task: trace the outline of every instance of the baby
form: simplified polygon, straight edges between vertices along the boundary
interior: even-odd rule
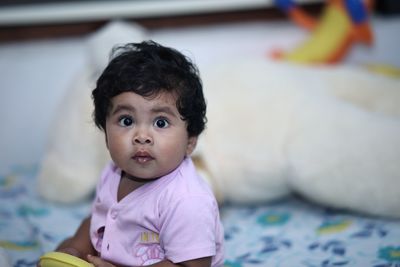
[[[105,134],[105,141],[112,160],[105,168],[98,183],[91,215],[83,221],[74,236],[61,243],[57,250],[77,256],[90,262],[96,266],[223,266],[223,229],[220,221],[217,203],[208,185],[198,175],[190,157],[191,153],[195,149],[198,137],[205,128],[206,120],[206,105],[197,68],[192,62],[179,52],[151,41],[133,43],[114,49],[112,59],[98,80],[92,95],[94,102],[94,122]]]

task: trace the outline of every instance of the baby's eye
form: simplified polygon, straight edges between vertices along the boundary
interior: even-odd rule
[[[165,128],[169,126],[169,122],[166,119],[162,118],[158,118],[160,119],[156,119],[154,123],[154,127],[155,126],[159,128]]]
[[[133,119],[131,117],[127,116],[124,116],[120,118],[119,121],[118,120],[120,126],[127,127],[131,126],[133,123]]]

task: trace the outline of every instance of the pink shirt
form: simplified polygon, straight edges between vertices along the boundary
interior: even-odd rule
[[[143,185],[125,197],[117,203],[117,193],[121,175],[121,170],[112,163],[106,166],[97,187],[96,199],[93,204],[90,231],[91,242],[103,259],[122,265],[135,266],[140,266],[152,264],[167,259],[175,263],[210,256],[212,257],[212,266],[223,266],[223,229],[220,221],[217,203],[208,185],[197,174],[191,159],[187,157],[179,167],[169,174],[154,181]]]

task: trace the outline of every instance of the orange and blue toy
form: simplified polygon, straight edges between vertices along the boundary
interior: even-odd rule
[[[290,52],[276,51],[271,55],[275,58],[301,63],[315,63],[320,64],[340,62],[347,54],[352,45],[359,43],[363,43],[371,46],[373,42],[373,36],[369,21],[369,14],[372,8],[373,0],[329,0],[323,11],[321,19],[318,20],[309,15],[300,8],[291,0],[275,0],[278,7],[288,14],[290,18],[302,27],[312,31],[311,36],[301,45]]]

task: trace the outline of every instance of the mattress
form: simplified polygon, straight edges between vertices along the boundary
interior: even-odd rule
[[[225,267],[255,266],[354,266],[400,266],[400,220],[371,217],[322,207],[294,196],[274,202],[248,206],[244,205],[225,204],[221,208],[221,215],[225,231]],[[0,246],[13,267],[35,266],[38,259],[43,253],[51,251],[65,238],[73,234],[83,218],[90,212],[90,201],[69,206],[46,202],[37,195],[35,177],[38,171],[37,165],[11,167],[0,175]]]

